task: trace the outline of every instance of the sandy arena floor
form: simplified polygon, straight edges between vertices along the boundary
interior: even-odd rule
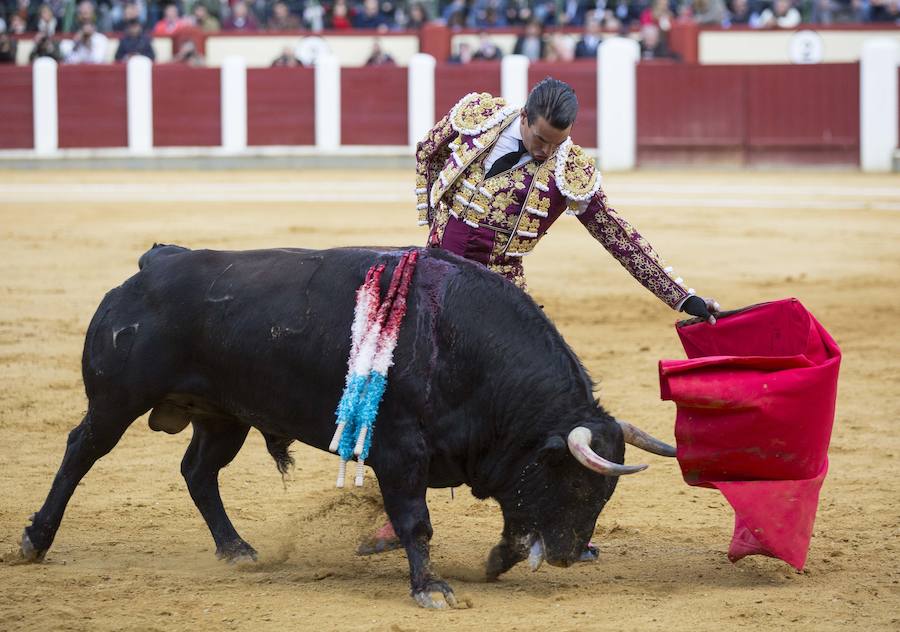
[[[357,541],[373,524],[377,493],[371,473],[363,490],[335,490],[336,457],[301,446],[294,448],[298,466],[285,487],[256,432],[238,457],[221,475],[223,497],[238,530],[262,555],[257,565],[232,567],[215,560],[213,543],[178,471],[191,431],[174,436],[152,433],[143,418],[132,426],[116,449],[94,467],[76,492],[45,564],[16,565],[17,541],[28,516],[40,507],[61,459],[67,435],[86,409],[79,367],[84,331],[103,294],[137,270],[137,258],[156,240],[199,248],[419,244],[424,236],[415,226],[409,173],[354,174],[335,172],[78,173],[0,173],[0,620],[0,630],[556,630],[900,629],[900,433],[900,178],[837,173],[641,173],[606,177],[607,190],[614,204],[697,291],[717,297],[726,308],[790,296],[797,296],[835,336],[844,353],[829,475],[825,483],[807,568],[800,574],[778,560],[756,557],[732,565],[726,558],[733,512],[717,491],[686,487],[674,462],[650,456],[648,472],[624,479],[598,522],[599,562],[566,569],[517,567],[496,584],[481,582],[483,561],[502,528],[497,504],[475,500],[466,490],[432,490],[429,497],[435,531],[432,554],[436,567],[472,607],[436,613],[419,609],[409,597],[404,553],[360,559],[353,554]],[[656,362],[683,355],[672,327],[677,317],[631,279],[573,219],[564,217],[526,262],[531,289],[599,383],[599,396],[611,411],[671,441],[675,406],[659,400]]]

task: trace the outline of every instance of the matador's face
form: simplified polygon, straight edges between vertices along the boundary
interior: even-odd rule
[[[537,161],[542,162],[551,156],[558,146],[568,138],[572,127],[571,125],[563,130],[558,129],[553,126],[543,117],[539,116],[533,123],[529,124],[526,112],[523,107],[520,117],[520,127],[523,143],[529,154],[534,157]]]

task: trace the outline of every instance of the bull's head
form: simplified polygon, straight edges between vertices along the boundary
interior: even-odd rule
[[[675,449],[632,425],[607,416],[601,421],[591,421],[549,437],[536,458],[525,467],[515,487],[514,497],[501,500],[505,521],[503,538],[490,554],[487,566],[487,576],[492,580],[526,557],[534,571],[544,560],[555,566],[567,566],[583,558],[600,512],[614,491],[619,476],[636,473],[646,469],[648,465],[622,465],[625,442],[661,456],[675,456]]]

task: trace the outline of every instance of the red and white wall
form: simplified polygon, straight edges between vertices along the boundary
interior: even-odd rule
[[[59,66],[46,58],[32,67],[0,67],[4,96],[0,103],[0,153],[13,156],[67,156],[76,148],[116,148],[124,155],[147,155],[169,147],[195,148],[194,153],[252,155],[262,147],[303,148],[309,152],[339,152],[352,147],[359,151],[409,153],[411,145],[466,92],[487,91],[521,103],[529,87],[548,74],[569,82],[578,94],[581,109],[572,135],[577,144],[598,149],[602,167],[607,170],[662,163],[721,162],[735,164],[798,163],[859,165],[870,171],[891,169],[897,144],[899,45],[888,39],[870,40],[859,63],[803,65],[710,65],[637,62],[635,43],[619,37],[602,46],[599,60],[531,64],[519,56],[507,56],[502,63],[442,64],[425,54],[413,54],[407,67],[342,67],[336,58],[327,58],[315,68],[249,68],[241,57],[227,57],[220,68],[189,68],[132,59],[127,66]]]

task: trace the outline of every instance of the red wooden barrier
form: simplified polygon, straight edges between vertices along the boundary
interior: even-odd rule
[[[496,96],[500,96],[501,86],[500,62],[473,62],[465,65],[453,64],[437,64],[435,72],[435,121],[439,120],[465,95],[472,92],[486,92]]]
[[[641,63],[637,73],[637,126],[639,163],[708,161],[714,159],[740,164],[771,162],[834,163],[854,164],[858,162],[859,136],[859,64],[827,64],[808,66],[712,66]]]
[[[310,68],[276,68],[247,69],[247,105],[248,145],[315,145],[315,111],[314,70]]]
[[[578,114],[571,135],[574,142],[585,147],[597,147],[597,75],[596,62],[592,60],[579,60],[565,63],[535,62],[529,65],[528,78],[529,89],[541,80],[549,76],[567,83],[573,88],[576,93],[579,105]]]
[[[177,65],[154,65],[153,70],[153,130],[155,146],[217,146],[221,144],[220,70],[215,68],[194,68]]]
[[[853,162],[857,161],[860,138],[859,117],[859,64],[826,64],[811,66],[758,66],[746,68],[747,147],[749,151],[748,161],[754,162],[760,159],[811,162]]]
[[[126,69],[124,65],[76,65],[72,66],[60,65],[58,71],[58,135],[60,148],[126,147],[128,143],[127,132],[127,110]]]
[[[31,149],[34,145],[32,90],[32,68],[2,65],[0,69],[0,86],[2,86],[2,98],[0,98],[0,149]]]
[[[346,145],[408,145],[407,86],[407,68],[394,66],[376,66],[378,67],[341,68],[341,144]]]

